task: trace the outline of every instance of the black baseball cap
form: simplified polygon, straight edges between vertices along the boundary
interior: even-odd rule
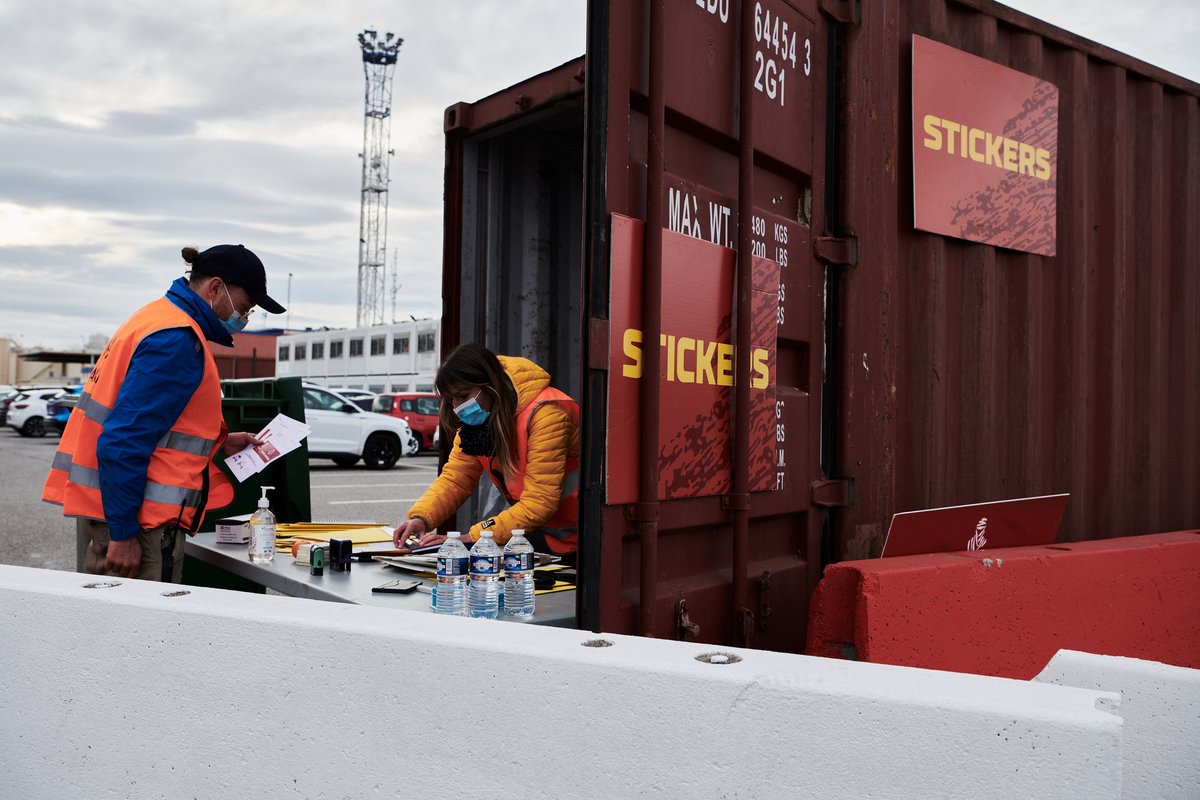
[[[241,245],[222,244],[211,247],[201,252],[196,256],[191,265],[194,271],[207,276],[221,278],[228,283],[243,289],[257,305],[272,314],[283,314],[287,310],[267,294],[265,269],[261,261],[253,252]]]

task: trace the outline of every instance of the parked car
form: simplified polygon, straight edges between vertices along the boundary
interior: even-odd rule
[[[0,425],[7,425],[8,421],[8,408],[18,396],[45,389],[62,389],[62,386],[35,385],[33,386],[18,386],[4,392],[0,392]]]
[[[439,427],[439,396],[434,393],[413,392],[409,393],[387,393],[376,395],[372,407],[372,411],[397,417],[408,422],[422,449],[433,449],[437,447],[436,435]]]
[[[7,416],[8,410],[11,404],[19,395],[29,393],[37,390],[50,389],[61,389],[61,386],[35,385],[37,386],[0,387],[8,389],[5,391],[0,391],[0,425],[7,425]]]
[[[21,393],[19,389],[11,388],[0,394],[0,425],[6,424],[7,412],[9,406],[13,399]]]
[[[377,394],[368,390],[340,387],[336,387],[331,390],[348,399],[364,411],[372,411],[372,403]]]
[[[64,393],[62,386],[43,389],[33,389],[17,395],[9,405],[6,421],[7,425],[25,437],[40,437],[46,434],[48,416],[47,401]]]
[[[82,386],[69,387],[60,395],[46,401],[48,425],[61,434],[65,428],[71,413],[77,404],[80,397]]]
[[[313,384],[303,384],[306,420],[312,429],[308,438],[309,456],[319,458],[329,458],[340,466],[350,467],[362,459],[368,469],[389,469],[403,456],[411,456],[418,451],[417,441],[408,423],[403,420],[363,410],[339,393]]]

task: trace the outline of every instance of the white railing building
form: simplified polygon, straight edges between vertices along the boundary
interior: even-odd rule
[[[276,376],[281,377],[297,376],[324,386],[363,389],[374,392],[433,391],[433,379],[439,364],[440,344],[440,319],[420,319],[352,329],[323,329],[287,334],[279,338],[276,355]]]

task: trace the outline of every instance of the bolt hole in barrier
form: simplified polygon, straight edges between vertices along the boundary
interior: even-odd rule
[[[92,583],[84,584],[83,588],[94,589],[99,589],[116,587],[122,584],[119,582],[94,582]]]
[[[601,639],[591,639],[582,643],[582,646],[597,648],[610,647],[614,645],[612,641]]]
[[[187,590],[178,590],[176,591],[160,593],[165,597],[177,597],[187,595],[191,592]]]
[[[712,653],[702,654],[695,657],[696,660],[704,663],[720,665],[739,663],[743,659],[735,654],[729,653],[716,652]]]

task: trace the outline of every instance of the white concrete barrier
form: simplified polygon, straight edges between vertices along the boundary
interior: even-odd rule
[[[83,588],[95,580],[83,575],[0,566],[0,795],[28,800],[80,797],[258,798],[469,797],[514,798],[538,793],[573,798],[909,798],[1120,797],[1123,728],[1114,693],[995,678],[584,632],[194,588],[186,596],[164,596],[179,587],[125,580],[111,588]],[[718,652],[740,657],[736,663],[708,663],[697,658]],[[612,646],[586,646],[598,638]]]
[[[1124,720],[1123,798],[1141,798],[1194,799],[1200,797],[1200,671],[1132,658],[1104,656],[1061,649],[1034,680],[1052,684],[1118,692],[1121,696],[1121,714]]]

